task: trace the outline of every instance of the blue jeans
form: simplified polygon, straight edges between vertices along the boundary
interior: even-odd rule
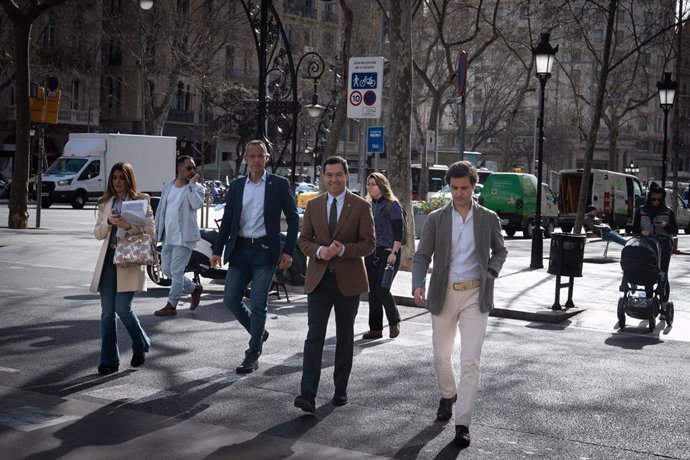
[[[619,234],[619,233],[612,230],[607,230],[609,231],[603,232],[602,239],[602,240],[614,242],[621,245],[625,246],[626,242],[625,238]]]
[[[169,245],[164,244],[161,253],[161,270],[172,282],[168,297],[168,302],[175,309],[183,292],[189,294],[193,292],[196,287],[194,283],[189,277],[185,276],[185,269],[191,257],[192,250],[185,246]]]
[[[101,331],[102,341],[100,361],[100,365],[119,366],[119,351],[117,343],[117,329],[115,314],[119,317],[130,335],[134,354],[141,354],[148,351],[150,346],[150,340],[141,326],[139,321],[132,309],[132,302],[135,292],[117,292],[117,276],[116,267],[112,262],[114,250],[109,248],[106,255],[99,286],[102,311],[101,316]]]
[[[259,243],[249,244],[238,242],[230,257],[224,292],[224,304],[233,314],[239,322],[250,334],[249,346],[245,353],[245,361],[252,362],[258,359],[262,352],[263,338],[268,306],[268,296],[277,264],[272,259],[268,245]],[[245,305],[243,300],[246,289],[251,282],[250,306]]]

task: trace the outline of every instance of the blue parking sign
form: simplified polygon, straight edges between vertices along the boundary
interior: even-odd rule
[[[374,154],[379,154],[383,153],[385,149],[384,138],[384,126],[378,126],[376,127],[368,127],[367,132],[367,152]]]

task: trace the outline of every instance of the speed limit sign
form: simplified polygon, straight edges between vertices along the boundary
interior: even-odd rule
[[[353,106],[357,106],[360,105],[363,99],[360,91],[353,91],[350,96],[350,102]]]

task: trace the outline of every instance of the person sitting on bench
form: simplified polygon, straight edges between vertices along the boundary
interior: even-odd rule
[[[597,208],[593,205],[587,206],[584,218],[584,225],[587,231],[594,233],[598,232],[603,240],[607,241],[611,241],[622,245],[626,245],[626,239],[617,232],[613,231],[609,225],[601,221],[597,216]]]

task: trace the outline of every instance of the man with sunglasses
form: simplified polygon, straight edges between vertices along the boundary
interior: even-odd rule
[[[177,312],[177,305],[183,292],[191,294],[190,310],[195,310],[199,305],[203,287],[195,283],[185,275],[185,270],[192,254],[192,250],[200,239],[200,232],[197,220],[196,211],[202,207],[204,200],[204,187],[198,183],[199,178],[193,158],[189,156],[179,156],[176,161],[176,178],[164,187],[155,217],[157,241],[163,243],[161,255],[161,271],[172,280],[166,305],[162,309],[155,311],[155,316],[174,316]]]
[[[654,237],[659,244],[661,255],[661,272],[668,273],[673,242],[673,237],[678,234],[678,228],[674,212],[665,204],[666,190],[654,182],[650,185],[646,203],[636,210],[633,222],[633,234],[638,234],[644,237]],[[669,296],[669,289],[665,289],[662,296],[662,306],[664,309]]]

